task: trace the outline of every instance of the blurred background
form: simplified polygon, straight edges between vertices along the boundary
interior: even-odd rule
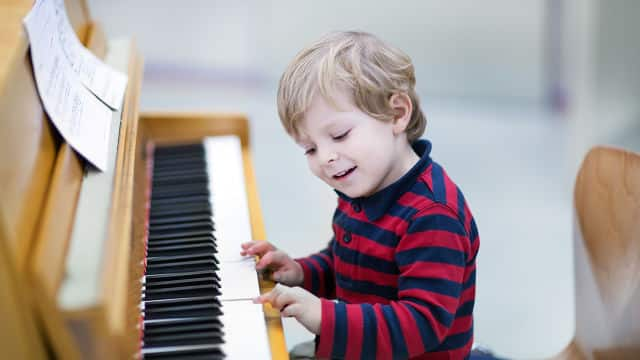
[[[337,196],[308,171],[303,153],[284,133],[278,120],[275,100],[278,78],[295,53],[328,31],[357,29],[371,32],[405,51],[413,59],[417,73],[417,88],[429,123],[425,135],[434,144],[433,157],[444,166],[466,195],[478,224],[481,239],[475,313],[475,341],[502,356],[514,358],[542,358],[558,353],[572,338],[574,329],[573,228],[572,192],[575,175],[585,152],[595,144],[611,144],[640,152],[640,43],[634,38],[640,31],[640,2],[633,0],[498,0],[442,2],[433,0],[382,2],[364,1],[304,1],[136,0],[89,1],[91,13],[103,23],[109,37],[134,36],[146,60],[141,104],[143,110],[238,111],[250,115],[253,154],[268,239],[294,256],[303,256],[322,248],[331,236],[330,222]],[[313,336],[293,320],[284,320],[288,348]]]

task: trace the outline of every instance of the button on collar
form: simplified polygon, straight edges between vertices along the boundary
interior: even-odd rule
[[[343,236],[343,240],[345,244],[347,244],[351,242],[351,234],[349,232],[345,232]]]
[[[353,210],[358,213],[362,210],[362,207],[360,203],[356,202],[352,202],[352,204],[351,205]]]

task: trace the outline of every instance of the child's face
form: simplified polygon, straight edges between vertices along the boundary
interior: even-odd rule
[[[394,182],[404,174],[406,161],[401,158],[406,152],[407,143],[406,136],[395,134],[393,123],[380,121],[359,110],[345,90],[335,96],[336,109],[321,96],[316,97],[299,125],[299,135],[295,140],[304,149],[311,171],[330,186],[353,198],[371,195]]]

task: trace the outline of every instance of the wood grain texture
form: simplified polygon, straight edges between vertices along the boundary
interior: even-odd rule
[[[617,349],[627,349],[640,358],[640,309],[640,154],[608,147],[596,147],[587,154],[577,176],[574,195],[579,232],[575,238],[576,304],[576,341],[587,355]]]
[[[565,350],[553,359],[640,359],[640,154],[609,147],[598,146],[588,152],[578,172],[574,189],[574,200],[576,217],[574,240],[574,267],[576,286],[576,327],[574,339]]]

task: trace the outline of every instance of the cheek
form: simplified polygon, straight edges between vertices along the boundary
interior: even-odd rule
[[[307,160],[308,166],[311,172],[316,176],[320,178],[322,178],[321,168],[317,163],[317,162],[309,158]]]

